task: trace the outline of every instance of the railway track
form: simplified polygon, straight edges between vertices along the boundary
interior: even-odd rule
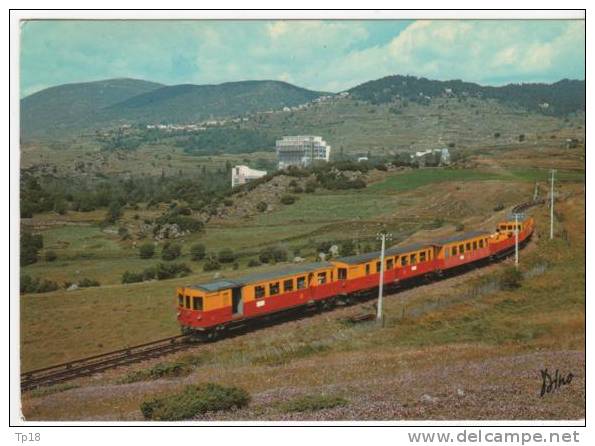
[[[190,335],[178,335],[146,343],[72,361],[40,369],[28,371],[21,374],[21,392],[44,386],[50,386],[124,365],[130,364],[144,360],[158,357],[185,349],[192,345]],[[534,206],[542,204],[546,201],[542,200],[529,201],[518,204],[510,210],[514,213],[521,213]],[[367,315],[361,317],[361,321],[369,319]]]
[[[148,359],[154,358],[182,350],[191,346],[189,335],[178,335],[146,343],[80,359],[40,369],[28,371],[21,374],[21,391],[31,390],[43,386],[50,386],[81,377],[104,371],[112,368]]]

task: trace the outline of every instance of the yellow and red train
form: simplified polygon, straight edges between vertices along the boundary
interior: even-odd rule
[[[248,322],[288,311],[311,307],[330,308],[339,302],[349,304],[373,292],[379,286],[380,264],[380,252],[372,252],[359,255],[338,258],[331,261],[292,265],[272,271],[177,288],[178,320],[184,333],[194,333],[205,339],[214,339],[227,329],[244,325]],[[505,256],[514,250],[516,224],[514,219],[510,218],[499,223],[495,232],[477,231],[462,233],[444,239],[398,247],[385,249],[384,284],[389,288],[424,277],[439,276]],[[523,217],[518,220],[518,239],[521,246],[529,240],[534,230],[534,220],[530,217]]]

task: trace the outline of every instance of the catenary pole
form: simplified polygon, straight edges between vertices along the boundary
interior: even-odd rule
[[[550,239],[553,239],[554,235],[554,179],[555,171],[553,168],[551,171],[551,181],[550,202]]]

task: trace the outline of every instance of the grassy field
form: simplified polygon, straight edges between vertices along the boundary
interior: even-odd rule
[[[212,414],[200,419],[501,419],[576,419],[584,416],[584,302],[584,195],[579,186],[568,185],[566,197],[559,204],[556,238],[553,242],[539,235],[547,233],[547,209],[543,207],[532,210],[537,222],[537,233],[533,244],[520,254],[524,277],[520,289],[510,290],[484,286],[490,283],[497,283],[506,263],[397,294],[385,301],[386,323],[382,329],[374,324],[349,325],[344,322],[347,316],[371,310],[366,304],[276,326],[183,353],[168,360],[196,364],[191,375],[180,378],[125,384],[120,383],[123,373],[150,368],[154,362],[131,367],[47,396],[25,396],[23,408],[28,419],[140,419],[139,405],[144,400],[180,389],[184,384],[214,381],[247,389],[254,398],[250,406],[237,412]],[[573,373],[575,378],[570,386],[544,398],[539,398],[539,370],[545,367]],[[311,403],[300,413],[290,409],[300,401],[310,401],[312,394],[325,395],[324,400],[341,398],[342,404],[326,408]],[[144,327],[167,326],[167,320],[149,305],[147,321],[144,316],[137,322]],[[126,337],[126,328],[120,328],[119,337]],[[111,298],[106,296],[102,302],[107,305]]]
[[[24,397],[24,411],[28,419],[138,419],[141,400],[179,388],[183,383],[213,381],[245,387],[253,396],[253,405],[229,417],[241,419],[309,419],[494,418],[578,418],[584,415],[584,185],[584,173],[571,160],[558,172],[560,200],[557,209],[557,238],[552,242],[539,236],[547,231],[547,208],[531,210],[538,223],[538,238],[521,255],[525,279],[518,291],[486,287],[485,283],[496,283],[505,265],[500,264],[462,276],[400,293],[386,301],[386,326],[345,324],[346,316],[373,310],[366,304],[284,324],[197,349],[200,364],[185,378],[122,384],[122,374],[152,366],[145,363],[76,383],[76,387]],[[22,273],[63,282],[87,277],[101,281],[101,287],[20,296],[22,370],[37,368],[178,333],[172,292],[178,285],[275,268],[271,266],[247,269],[246,264],[263,246],[278,244],[313,260],[316,241],[353,239],[374,243],[374,235],[382,225],[394,232],[396,240],[426,239],[454,233],[456,226],[491,229],[506,210],[494,212],[497,203],[507,207],[531,198],[535,181],[546,184],[548,151],[531,152],[537,168],[522,164],[528,153],[522,150],[508,152],[519,157],[519,163],[489,154],[476,156],[476,168],[466,170],[434,169],[382,173],[373,184],[360,191],[301,193],[297,202],[254,217],[207,224],[205,233],[184,237],[182,259],[194,270],[187,278],[122,285],[120,281],[123,271],[139,271],[161,260],[141,260],[132,240],[120,240],[115,227],[99,228],[103,212],[38,215],[26,224],[44,236],[45,250],[54,250],[59,258],[53,262],[41,261],[22,269]],[[203,242],[212,253],[228,246],[240,254],[238,271],[229,266],[219,273],[202,273],[202,263],[189,261],[188,245]],[[544,402],[536,397],[539,367],[571,368],[577,377],[575,385]],[[330,400],[347,397],[344,405],[304,413],[285,410],[315,391],[328,395]],[[133,225],[132,211],[126,211],[122,224]],[[578,159],[572,150],[564,160]]]

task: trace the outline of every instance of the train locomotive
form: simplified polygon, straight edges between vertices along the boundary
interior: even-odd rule
[[[232,279],[221,279],[210,282],[177,288],[177,318],[183,334],[192,334],[203,340],[215,340],[228,330],[289,311],[298,311],[313,307],[323,310],[329,309],[338,304],[348,305],[363,300],[378,288],[381,269],[380,251],[351,256],[337,258],[330,261],[291,265],[270,271],[248,275]],[[521,216],[516,221],[511,217],[499,223],[495,232],[481,231],[465,232],[438,240],[385,249],[383,284],[389,290],[422,279],[429,279],[451,274],[501,258],[513,252],[515,248],[515,231],[518,231],[518,242],[521,247],[528,242],[534,230],[534,221],[532,217]]]

